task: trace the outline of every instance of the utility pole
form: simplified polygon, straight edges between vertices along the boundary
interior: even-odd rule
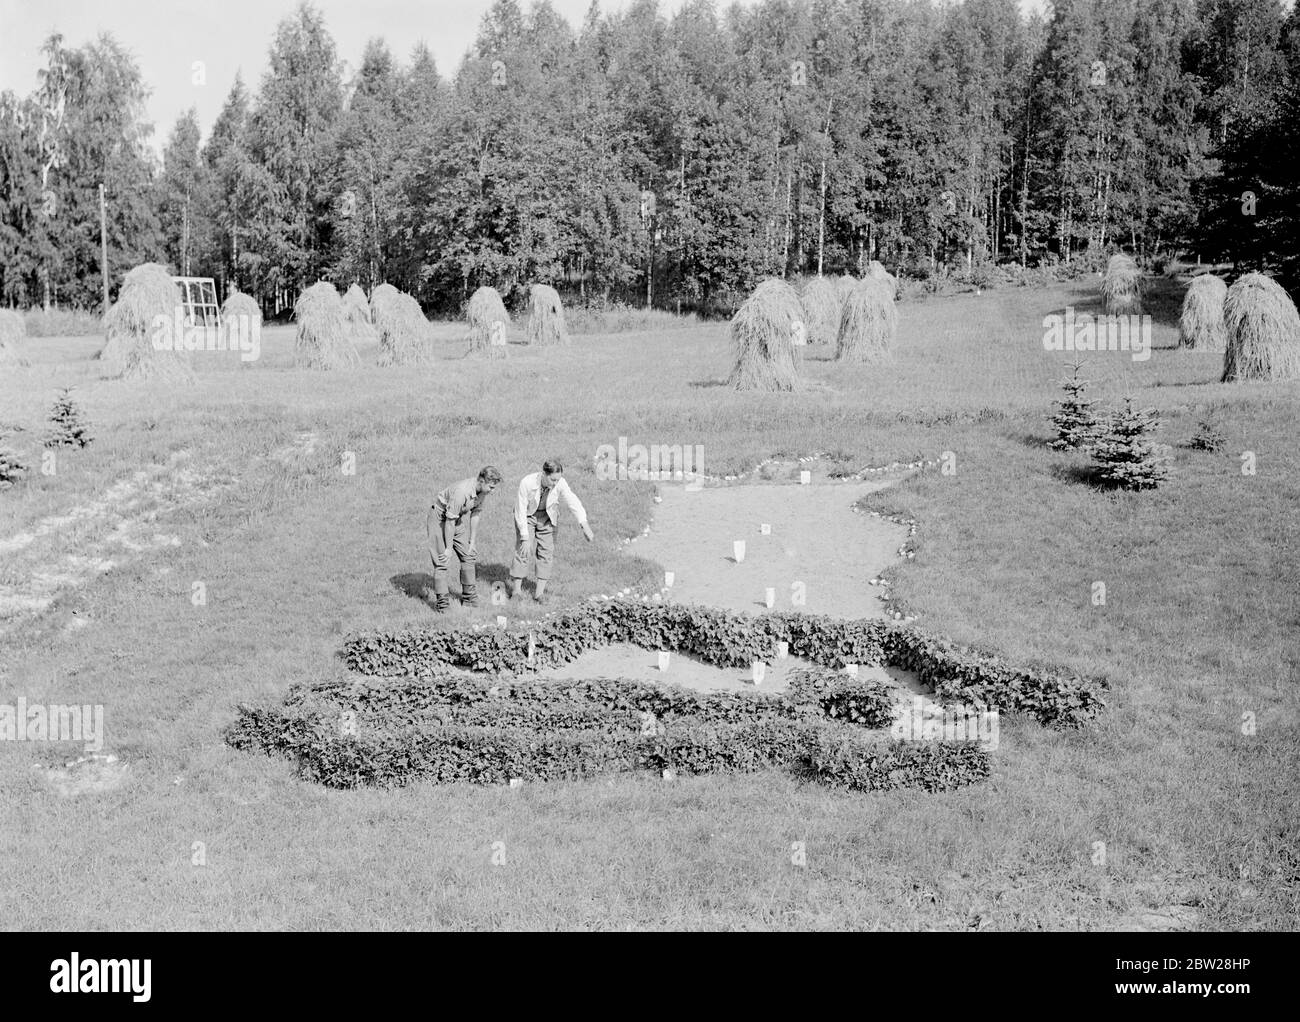
[[[101,182],[99,187],[101,237],[101,266],[103,293],[103,310],[106,315],[109,308],[109,283],[107,257],[106,228],[106,214],[105,185]]]
[[[189,249],[190,223],[189,214],[190,196],[187,191],[183,208],[182,237],[182,275],[190,276]]]

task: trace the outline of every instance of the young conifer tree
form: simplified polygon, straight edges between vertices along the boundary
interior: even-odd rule
[[[7,436],[0,431],[0,490],[7,489],[20,481],[27,472],[27,466],[16,452],[6,444]]]
[[[51,428],[47,434],[44,445],[46,448],[61,447],[85,448],[93,439],[88,428],[82,420],[80,411],[70,397],[70,389],[64,388],[60,392],[51,414]]]
[[[1170,476],[1170,457],[1150,438],[1159,425],[1154,409],[1135,410],[1131,398],[1125,398],[1125,408],[1113,416],[1093,448],[1093,457],[1098,466],[1097,477],[1104,485],[1131,490],[1154,488]]]
[[[1090,381],[1080,378],[1079,373],[1083,363],[1071,363],[1072,375],[1061,384],[1067,395],[1057,403],[1057,412],[1048,420],[1056,430],[1056,437],[1048,443],[1051,448],[1060,451],[1090,448],[1095,442],[1101,425],[1093,408],[1095,402],[1084,395]]]

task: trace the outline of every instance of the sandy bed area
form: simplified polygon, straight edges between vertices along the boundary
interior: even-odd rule
[[[907,538],[907,527],[852,511],[852,506],[864,496],[892,485],[889,481],[812,485],[783,484],[707,487],[693,493],[680,484],[664,484],[649,535],[639,537],[627,546],[629,552],[656,562],[675,576],[666,596],[674,602],[693,603],[742,612],[764,613],[766,588],[775,589],[774,608],[846,618],[884,617],[879,589],[867,583],[899,559],[897,551]],[[733,542],[745,541],[744,559],[738,563],[733,558]],[[804,604],[796,604],[799,582],[803,583]],[[770,526],[770,534],[762,534],[763,524]]]
[[[658,652],[625,643],[616,643],[584,654],[569,665],[543,673],[542,677],[575,680],[603,677],[616,677],[651,683],[674,684],[697,691],[748,691],[781,693],[787,690],[790,673],[797,668],[815,666],[800,657],[779,658],[767,663],[762,684],[754,685],[750,668],[720,668],[680,653],[670,653],[668,671],[658,670]],[[893,668],[860,666],[859,678],[877,678],[896,687],[907,697],[922,690],[911,673]]]
[[[894,480],[850,483],[737,485],[690,491],[680,484],[663,484],[650,533],[629,544],[629,552],[654,561],[675,574],[668,600],[752,613],[766,613],[764,588],[776,588],[775,608],[854,619],[885,616],[878,588],[867,583],[899,559],[898,550],[908,536],[906,527],[851,510],[863,496],[888,487]],[[622,642],[587,652],[572,663],[542,676],[565,679],[620,677],[651,683],[672,684],[698,691],[751,691],[781,693],[787,689],[790,672],[811,663],[793,656],[767,662],[762,684],[754,685],[751,668],[719,668],[673,651],[667,672],[658,670],[658,652]],[[912,673],[893,668],[861,665],[857,676],[881,680],[895,690],[897,712],[905,713],[925,691]],[[804,582],[805,603],[796,605],[791,583]],[[745,540],[745,558],[734,560],[733,541]]]

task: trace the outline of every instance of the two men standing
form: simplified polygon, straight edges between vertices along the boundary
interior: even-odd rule
[[[536,557],[535,601],[542,604],[553,563],[554,537],[558,519],[558,506],[562,501],[575,516],[588,542],[594,538],[583,505],[564,480],[559,459],[547,459],[540,470],[521,479],[514,512],[516,548],[510,571],[512,586],[511,599],[518,599],[531,560]],[[475,545],[483,500],[503,479],[493,466],[485,466],[475,478],[463,480],[439,493],[429,510],[426,525],[434,568],[435,610],[444,613],[450,602],[448,575],[450,551],[454,551],[461,562],[461,603],[470,606],[478,606],[476,584],[477,551]]]

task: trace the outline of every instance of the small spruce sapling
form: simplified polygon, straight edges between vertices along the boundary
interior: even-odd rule
[[[1134,410],[1131,398],[1126,398],[1124,409],[1113,416],[1093,447],[1093,457],[1097,464],[1097,478],[1103,485],[1132,490],[1154,488],[1170,476],[1170,460],[1165,448],[1149,439],[1159,425],[1154,409]]]
[[[8,438],[4,432],[0,432],[0,490],[6,489],[18,483],[28,471],[27,466],[20,457],[6,442]]]
[[[85,448],[94,439],[82,419],[80,411],[70,397],[70,390],[66,388],[61,390],[52,410],[51,419],[52,428],[48,431],[44,444],[46,448],[59,447]]]
[[[1226,435],[1215,420],[1207,416],[1198,422],[1197,431],[1188,442],[1187,446],[1193,449],[1214,452],[1220,450],[1226,442]]]
[[[1056,437],[1048,443],[1052,449],[1062,451],[1091,448],[1096,442],[1102,425],[1093,409],[1095,402],[1086,397],[1084,393],[1090,381],[1080,378],[1079,371],[1084,363],[1071,363],[1072,376],[1061,383],[1066,395],[1057,405],[1057,412],[1048,419],[1056,430]]]

